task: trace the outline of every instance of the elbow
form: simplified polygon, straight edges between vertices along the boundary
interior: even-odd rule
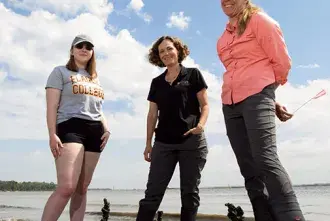
[[[148,120],[149,120],[153,122],[154,121],[156,121],[158,116],[157,117],[157,113],[149,112],[148,117],[147,116]]]
[[[288,75],[292,67],[292,62],[290,57],[288,55],[285,59],[281,60],[282,61],[275,65],[274,64],[274,69],[276,81],[277,82],[282,85],[284,85],[287,81]]]
[[[287,59],[285,59],[285,61],[283,65],[285,70],[286,70],[287,73],[291,70],[292,66],[292,61],[289,55],[287,55]]]

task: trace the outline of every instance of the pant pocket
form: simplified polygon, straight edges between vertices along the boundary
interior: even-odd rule
[[[263,89],[260,93],[261,95],[266,96],[266,97],[272,99],[275,103],[276,97],[275,93],[276,87],[275,83],[274,83],[272,84],[271,84],[263,88]]]

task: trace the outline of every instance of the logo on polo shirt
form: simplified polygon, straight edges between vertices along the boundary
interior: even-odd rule
[[[181,81],[176,84],[178,85],[185,86],[189,86],[190,85],[189,81]]]

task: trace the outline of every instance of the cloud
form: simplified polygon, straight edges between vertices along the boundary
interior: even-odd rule
[[[65,2],[56,0],[10,0],[9,5],[15,8],[27,10],[32,11],[40,10],[41,9],[49,11],[64,16],[74,16],[83,12],[89,12],[99,17],[106,18],[113,10],[113,3],[103,0],[78,0],[80,1],[72,0],[66,0]]]
[[[6,71],[0,68],[0,84],[6,79],[8,75]]]
[[[302,65],[297,66],[297,68],[310,69],[320,68],[320,65],[315,63],[314,64]]]
[[[144,6],[144,4],[142,0],[131,0],[130,4],[129,2],[129,8],[130,6],[133,10],[137,11],[140,11]]]
[[[152,16],[147,13],[143,12],[142,11],[143,6],[144,8],[144,4],[142,0],[131,0],[127,7],[130,9],[134,10],[137,15],[143,19],[146,23],[150,23],[152,20]]]
[[[92,13],[82,13],[73,18],[64,19],[46,10],[37,10],[25,16],[16,13],[0,3],[0,26],[7,32],[0,32],[0,109],[0,176],[5,179],[55,181],[55,170],[51,155],[48,149],[48,138],[45,111],[45,92],[44,87],[48,76],[54,66],[65,64],[68,58],[70,44],[74,36],[79,33],[89,33],[95,41],[97,58],[97,67],[105,93],[105,104],[111,107],[104,109],[112,132],[112,138],[101,158],[92,183],[93,187],[144,188],[148,171],[148,163],[143,161],[142,154],[144,148],[146,131],[145,127],[148,104],[146,99],[151,79],[163,71],[146,62],[149,46],[136,41],[128,30],[124,29],[114,33],[106,31],[115,24],[109,24],[101,17]],[[328,125],[330,121],[330,95],[314,100],[298,111],[290,121],[284,123],[278,122],[278,152],[294,183],[330,182],[328,174],[330,166],[329,156],[330,140],[328,133]],[[209,87],[208,92],[211,111],[206,129],[210,150],[207,164],[203,173],[202,186],[239,185],[244,184],[226,136],[220,101],[222,78],[200,66],[191,56],[184,61],[185,66],[200,68]],[[277,90],[277,101],[284,104],[291,112],[322,89],[330,90],[330,79],[309,80],[305,85],[294,85],[289,83]],[[179,186],[178,170],[177,169],[169,186]],[[13,158],[16,162],[15,167],[8,167]],[[119,106],[112,107],[112,102]]]
[[[187,16],[184,16],[184,12],[180,11],[182,12],[177,13],[173,12],[171,16],[168,18],[169,22],[165,24],[167,25],[166,26],[170,28],[175,27],[181,30],[183,30],[187,29],[191,20],[191,18]]]

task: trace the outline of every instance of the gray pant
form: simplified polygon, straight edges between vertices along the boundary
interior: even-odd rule
[[[245,186],[249,197],[251,201],[256,221],[282,221],[305,220],[302,213],[295,194],[289,177],[282,165],[277,155],[275,117],[275,85],[269,85],[259,93],[249,97],[240,103],[232,105],[223,105],[223,112],[226,126],[227,134],[238,163],[241,173],[245,180]]]
[[[199,190],[198,186],[200,185],[201,173],[205,165],[208,152],[207,144],[204,134],[200,135],[192,135],[187,141],[182,144],[167,144],[156,142],[153,147],[151,157],[151,161],[149,175],[144,199],[140,200],[140,206],[137,220],[141,220],[146,221],[151,220],[158,209],[165,193],[167,187],[172,177],[177,163],[179,163],[180,173],[181,205],[182,203],[181,214],[181,220],[188,220],[186,221],[194,220],[200,203]]]

